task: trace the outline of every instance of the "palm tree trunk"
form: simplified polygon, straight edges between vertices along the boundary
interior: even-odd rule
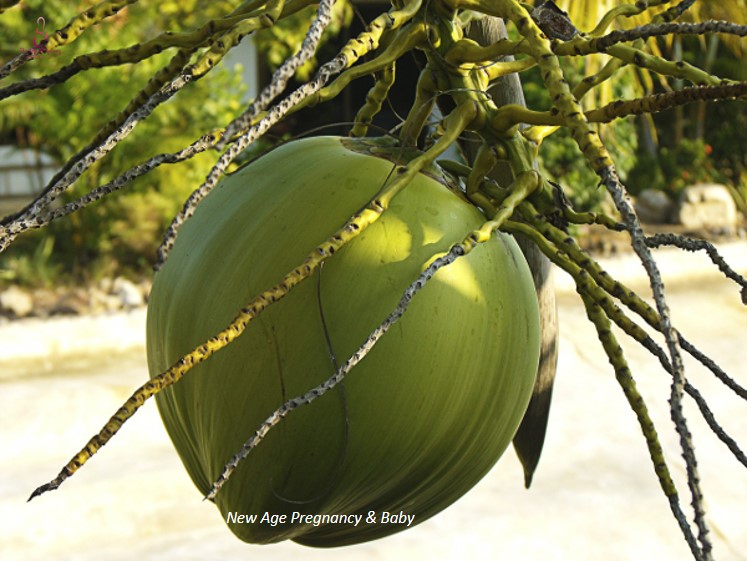
[[[558,327],[552,264],[531,241],[522,236],[517,236],[517,241],[528,263],[532,273],[539,305],[541,325],[541,351],[537,377],[529,406],[513,442],[515,449],[524,469],[525,485],[529,487],[540,457],[545,437],[557,364]],[[508,35],[503,20],[499,18],[485,16],[471,23],[467,36],[483,45],[491,44]],[[496,105],[515,104],[525,105],[522,86],[517,73],[499,78],[489,91]],[[511,169],[505,162],[499,163],[490,175],[501,185],[509,185],[513,180]],[[474,158],[478,144],[467,142],[462,147],[468,161]]]

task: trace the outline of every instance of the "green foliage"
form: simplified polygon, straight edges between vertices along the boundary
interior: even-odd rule
[[[9,283],[20,285],[48,288],[54,286],[59,278],[62,269],[62,265],[54,252],[56,240],[51,236],[42,235],[38,232],[34,232],[19,242],[19,247],[10,252],[0,265],[0,283]]]
[[[713,149],[713,155],[716,167],[733,185],[738,185],[743,182],[739,179],[747,174],[747,152],[745,148],[747,144],[747,108],[743,102],[723,102],[708,109],[708,118],[711,123],[719,125],[707,128],[705,136],[707,142]]]
[[[661,147],[657,156],[641,154],[630,174],[631,192],[636,194],[644,189],[658,189],[675,199],[686,186],[701,182],[724,182],[726,178],[719,170],[711,157],[713,150],[711,146],[703,141],[697,140],[683,139],[678,147]]]
[[[747,106],[744,102],[736,101],[725,101],[717,104],[709,104],[705,109],[706,126],[705,131],[705,141],[713,147],[713,156],[716,167],[743,199],[747,196],[747,152],[745,148],[747,144]],[[714,66],[714,71],[720,75],[733,76],[739,80],[747,80],[747,67],[744,63],[743,57],[735,55],[721,45]]]
[[[73,275],[86,268],[115,273],[125,270],[140,272],[148,268],[161,238],[161,233],[189,194],[207,174],[214,160],[212,155],[204,153],[181,164],[161,166],[130,184],[103,204],[96,203],[83,211],[57,221],[44,230],[40,243],[47,237],[56,239],[55,254],[60,263],[66,263],[65,273]],[[124,109],[130,100],[176,52],[171,49],[139,63],[99,69],[78,74],[62,85],[43,90],[33,90],[6,100],[0,106],[0,142],[37,148],[53,156],[61,165],[89,142],[103,125]],[[218,67],[204,78],[187,86],[175,97],[158,108],[103,160],[87,171],[63,199],[69,201],[113,179],[125,170],[158,154],[179,150],[221,123],[227,122],[241,111],[240,99],[245,88],[239,74]],[[49,73],[70,62],[75,56],[107,49],[121,48],[150,39],[165,30],[182,31],[229,12],[236,3],[191,0],[154,4],[137,3],[88,30],[72,44],[61,48],[61,55],[44,54],[31,61],[9,79],[9,83]],[[46,19],[46,32],[51,34],[91,2],[30,1],[4,15],[0,28],[6,50],[16,44],[15,52],[31,46],[39,15]],[[21,244],[9,252],[16,259],[35,251],[35,243]]]
[[[630,175],[629,188],[634,195],[644,189],[659,189],[674,199],[685,186],[699,182],[713,182],[724,183],[731,189],[736,201],[746,210],[747,205],[741,203],[747,196],[747,155],[744,150],[747,140],[747,106],[741,101],[722,101],[708,104],[694,103],[676,110],[668,110],[653,116],[660,143],[656,154],[641,153]],[[742,59],[729,49],[727,43],[719,43],[712,70],[715,74],[743,81],[747,78],[747,70]],[[708,61],[704,57],[701,42],[696,38],[684,37],[682,43],[684,60],[704,67]]]

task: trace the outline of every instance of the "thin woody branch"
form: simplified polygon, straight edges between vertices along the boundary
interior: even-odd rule
[[[240,131],[242,135],[219,159],[209,173],[202,185],[191,194],[182,209],[172,221],[158,250],[156,270],[162,265],[175,241],[178,230],[181,226],[195,211],[198,204],[215,186],[227,167],[238,155],[242,150],[282,118],[290,108],[296,105],[303,99],[323,86],[332,74],[340,72],[346,63],[345,57],[340,57],[322,66],[314,80],[300,87],[280,104],[275,106],[258,124],[246,131],[245,129],[285,88],[288,81],[298,68],[315,54],[322,33],[331,20],[332,0],[324,0],[319,6],[316,17],[307,34],[298,53],[288,59],[275,72],[272,79],[246,111],[226,127],[225,135],[218,141],[216,148],[221,149],[232,135]]]
[[[382,34],[389,29],[397,29],[408,21],[420,6],[420,0],[413,0],[401,9],[391,11],[376,18],[365,32],[348,42],[334,59],[321,67],[313,80],[299,87],[280,103],[275,105],[258,123],[252,124],[255,119],[282,91],[295,70],[315,53],[318,40],[331,15],[332,1],[321,3],[314,23],[302,45],[301,50],[276,71],[272,81],[245,112],[228,126],[223,137],[216,146],[219,150],[235,133],[240,135],[212,168],[202,185],[192,193],[168,228],[157,253],[156,270],[164,263],[175,241],[179,228],[195,212],[197,204],[213,189],[229,164],[251,143],[298,106],[317,95],[332,76],[339,73],[360,57],[377,47]]]
[[[154,75],[145,86],[130,102],[126,108],[102,128],[91,142],[68,160],[62,168],[52,178],[45,189],[26,207],[20,211],[4,218],[0,219],[0,252],[2,252],[17,234],[23,231],[22,222],[27,222],[36,217],[54,201],[72,183],[64,183],[63,180],[72,169],[98,148],[112,135],[123,126],[134,113],[147,105],[151,100],[155,100],[158,93],[184,71],[192,52],[188,50],[180,50],[167,65]],[[6,240],[5,236],[9,234],[13,230],[12,239]]]
[[[19,233],[42,222],[40,215],[61,193],[68,189],[93,162],[101,158],[130,133],[120,134],[126,129],[131,130],[140,121],[150,115],[155,107],[176,93],[188,81],[195,81],[203,77],[223,58],[225,54],[245,36],[259,26],[271,24],[272,19],[263,14],[247,21],[241,21],[213,42],[212,46],[192,65],[185,67],[197,47],[180,49],[167,66],[160,70],[130,102],[126,108],[106,125],[89,144],[66,162],[65,166],[55,175],[42,193],[29,205],[21,211],[0,221],[0,253],[7,247]],[[277,0],[273,4],[277,11],[276,15],[293,13],[306,5],[307,0],[290,1],[285,13],[283,1]],[[250,4],[236,10],[236,15],[255,6]],[[170,87],[177,83],[182,84],[175,89]],[[107,142],[111,143],[105,150],[102,146]],[[132,127],[127,128],[127,123],[132,123]],[[166,90],[171,92],[164,97]],[[132,119],[137,114],[138,118]]]
[[[632,115],[638,115],[646,113],[653,113],[699,101],[720,101],[747,97],[747,83],[740,83],[717,86],[694,86],[671,92],[662,93],[630,100],[617,100],[600,108],[589,110],[584,113],[588,121],[592,123],[604,123]],[[513,105],[502,107],[496,111],[491,123],[496,130],[507,130],[520,123],[539,126],[560,126],[564,124],[563,117],[556,111],[539,112]]]
[[[94,189],[82,197],[53,210],[46,214],[37,218],[29,224],[29,229],[35,229],[40,228],[58,219],[78,211],[87,206],[121,189],[134,180],[163,164],[172,164],[184,161],[214,146],[220,137],[223,131],[216,131],[205,135],[181,150],[173,153],[157,155],[144,162],[133,167],[113,180]]]
[[[646,113],[653,113],[694,102],[701,101],[720,101],[747,97],[747,83],[739,83],[716,86],[701,86],[687,87],[680,90],[653,95],[626,101],[618,100],[598,109],[591,110],[586,114],[589,120],[595,122],[608,122],[618,118]]]
[[[105,156],[123,139],[129,135],[139,122],[148,117],[158,106],[172,97],[189,82],[193,80],[193,74],[187,70],[174,79],[167,85],[149,97],[147,102],[126,116],[123,123],[100,141],[93,143],[76,155],[52,180],[46,190],[18,215],[11,217],[7,225],[0,224],[0,252],[4,251],[20,233],[30,228],[44,210],[76,181],[91,165]],[[176,67],[185,62],[178,59],[181,55],[189,57],[187,53],[180,52],[172,59],[172,63],[177,62]]]
[[[671,22],[646,25],[626,30],[617,30],[597,39],[593,39],[588,44],[602,52],[615,43],[632,41],[638,39],[646,39],[651,37],[678,34],[682,35],[691,34],[701,35],[708,33],[724,33],[742,37],[747,36],[747,26],[719,20],[710,20],[698,23],[675,23]]]
[[[660,16],[663,21],[671,21],[678,18],[694,4],[696,0],[682,0],[680,3],[670,8],[664,12]]]
[[[693,548],[694,557],[711,560],[711,542],[708,535],[697,463],[690,433],[681,406],[684,389],[684,368],[677,336],[672,324],[659,269],[645,243],[642,228],[633,208],[626,190],[618,178],[616,168],[605,147],[586,119],[578,100],[574,97],[564,76],[557,57],[550,48],[550,44],[524,7],[512,0],[504,0],[496,3],[497,15],[506,17],[511,20],[529,44],[532,55],[538,63],[543,81],[548,89],[553,103],[563,117],[564,122],[589,164],[595,171],[610,194],[630,234],[632,246],[647,272],[661,319],[662,331],[665,337],[673,368],[673,380],[670,399],[670,412],[678,434],[686,467],[695,521],[699,534],[700,548]],[[482,1],[481,7],[485,7],[487,3]],[[675,502],[677,497],[669,497]],[[687,535],[683,526],[683,534]]]
[[[119,12],[123,8],[139,0],[106,0],[82,12],[70,21],[67,25],[51,35],[46,45],[47,50],[53,50],[58,47],[70,44],[88,28]],[[21,66],[31,57],[22,53],[13,58],[0,69],[0,79],[4,78]],[[9,5],[15,5],[15,1]]]
[[[25,80],[0,89],[0,100],[34,89],[45,89],[62,83],[78,73],[92,69],[137,63],[170,48],[200,48],[208,44],[224,40],[224,34],[246,20],[251,20],[251,24],[244,27],[244,35],[267,25],[267,20],[261,12],[252,17],[241,8],[226,16],[209,21],[197,30],[179,33],[165,32],[148,41],[115,50],[105,50],[76,57],[71,63],[53,73],[37,78]],[[311,0],[299,0],[289,3],[283,13],[283,17],[293,14],[311,3]]]
[[[52,179],[46,189],[28,206],[18,213],[4,219],[0,225],[0,251],[1,252],[23,231],[33,227],[41,222],[40,214],[78,179],[90,165],[103,157],[131,132],[138,123],[149,116],[156,107],[176,94],[186,83],[196,81],[208,73],[234,45],[238,43],[252,28],[254,21],[242,22],[234,29],[228,32],[193,64],[187,67],[185,65],[197,48],[181,49],[172,59],[169,64],[158,72],[128,105],[126,109],[106,125],[89,145],[72,157]],[[276,2],[278,11],[282,9],[282,2]],[[268,18],[254,18],[258,21]]]
[[[590,319],[594,325],[609,361],[614,368],[616,377],[632,409],[635,413],[644,436],[652,463],[661,487],[668,500],[673,513],[695,558],[702,561],[697,543],[679,503],[678,493],[671,476],[657,431],[651,419],[645,402],[637,389],[621,347],[610,327],[610,320],[602,304],[607,300],[604,293],[599,294],[599,288],[586,270],[572,260],[552,242],[535,229],[523,223],[510,222],[509,231],[519,232],[527,236],[557,265],[573,276],[577,291],[581,296]]]
[[[626,315],[613,300],[611,296],[622,297],[623,303],[630,306],[630,298],[625,297],[632,292],[610,277],[593,259],[563,232],[559,231],[538,215],[531,205],[524,203],[523,215],[528,224],[508,222],[509,231],[514,230],[530,237],[551,260],[573,277],[579,291],[583,291],[595,302],[599,304],[607,316],[630,337],[657,357],[664,370],[673,375],[673,370],[664,350],[649,336],[647,332]],[[708,425],[733,454],[738,461],[747,467],[747,457],[736,442],[722,427],[700,393],[690,382],[686,381],[684,390],[696,403]],[[693,347],[680,335],[680,340],[684,349],[710,369],[725,382],[734,382],[727,375],[725,380],[711,366],[701,360],[702,354]],[[638,313],[644,312],[642,318],[658,330],[658,316],[652,324],[650,314],[634,305],[632,309]],[[739,396],[744,397],[744,388],[730,386]],[[540,229],[530,229],[529,224]]]
[[[559,55],[582,55],[605,52],[611,46],[620,43],[674,34],[683,35],[702,35],[708,33],[723,33],[742,37],[747,36],[747,26],[719,20],[709,20],[704,22],[694,23],[676,23],[670,22],[649,24],[625,30],[615,30],[603,36],[590,38],[580,37],[568,42],[558,43],[553,46],[553,51]]]
[[[657,234],[646,238],[646,243],[649,247],[654,248],[666,245],[671,245],[692,252],[701,251],[705,251],[711,260],[724,275],[739,285],[742,289],[742,301],[747,306],[747,279],[735,271],[726,262],[713,244],[705,240],[688,238],[674,234]]]
[[[646,323],[659,332],[662,330],[660,316],[649,304],[628,287],[613,278],[586,252],[578,244],[574,239],[553,225],[533,208],[531,204],[525,202],[522,206],[523,217],[538,230],[538,235],[543,236],[562,250],[568,257],[584,269],[586,276],[608,294],[617,298],[628,308],[642,318]],[[742,399],[747,400],[747,390],[731,377],[711,359],[687,340],[682,333],[677,332],[677,336],[683,349],[710,371],[727,387]],[[712,260],[727,277],[743,287],[747,281],[730,267],[711,244],[702,240],[692,240],[674,235],[675,241],[671,244],[692,251],[701,249],[707,251]],[[671,235],[663,235],[646,238],[646,243],[651,247],[658,247],[671,239]],[[622,225],[612,222],[604,226],[619,231]]]
[[[669,401],[671,416],[680,439],[680,444],[686,467],[688,485],[690,489],[695,521],[699,534],[700,550],[696,556],[707,560],[711,559],[712,544],[708,535],[709,531],[705,519],[705,511],[698,467],[692,439],[682,407],[682,399],[685,384],[684,367],[681,355],[679,339],[672,323],[669,308],[665,298],[664,287],[658,267],[645,243],[642,228],[629,200],[626,190],[620,181],[613,166],[610,166],[600,174],[603,184],[612,196],[616,207],[621,213],[631,237],[632,246],[647,271],[660,319],[662,331],[665,337],[672,364],[673,379]]]

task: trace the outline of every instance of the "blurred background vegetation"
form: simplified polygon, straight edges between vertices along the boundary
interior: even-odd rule
[[[24,234],[5,254],[0,266],[0,282],[33,285],[89,282],[108,275],[147,276],[164,229],[187,196],[205,177],[217,155],[210,151],[180,164],[161,166],[107,200],[58,221],[43,230]],[[690,105],[651,116],[619,120],[599,130],[616,160],[622,179],[634,195],[644,189],[658,189],[675,199],[683,187],[698,182],[716,182],[728,185],[742,213],[747,210],[747,107],[742,101]],[[62,85],[9,98],[0,103],[0,144],[40,150],[61,164],[83,147],[173,54],[166,52],[137,64],[83,72]],[[106,182],[155,154],[175,151],[240,113],[246,87],[238,72],[219,67],[163,105],[135,129],[130,139],[87,172],[65,200],[70,200]],[[7,80],[11,82],[49,73],[83,53],[126,46],[152,37],[165,30],[176,31],[191,29],[234,8],[234,1],[182,0],[134,4],[85,34],[58,55],[42,55]],[[594,173],[586,167],[572,139],[561,129],[543,144],[540,161],[549,178],[563,184],[577,209],[594,209],[607,197]],[[44,16],[48,33],[62,25],[94,1],[29,0],[0,17],[0,46],[3,61],[31,45],[39,16]],[[747,81],[747,67],[741,60],[743,41],[716,35],[709,38],[682,36],[658,41],[651,47],[669,58],[690,61],[722,77]],[[367,78],[357,81],[333,103],[300,112],[276,127],[262,144],[314,130],[316,134],[344,134],[373,81]],[[283,24],[255,34],[260,59],[259,83],[266,82],[274,69],[297,48],[315,11],[311,6]],[[652,80],[645,70],[625,68],[606,86],[583,100],[588,108],[613,100],[686,87],[678,80]],[[331,58],[348,37],[355,34],[387,4],[337,2],[334,19],[317,59]],[[394,127],[407,112],[422,59],[409,55],[398,63],[396,88],[388,107],[375,119],[372,133]],[[699,0],[685,19],[727,19],[741,24],[747,21],[746,0]],[[589,31],[602,13],[618,2],[607,0],[557,1],[582,31]],[[528,106],[539,109],[549,108],[549,100],[536,70],[523,74]],[[565,69],[571,79],[596,71],[606,62],[604,55],[570,62]],[[295,78],[301,82],[312,76],[314,61],[300,69]]]
[[[139,274],[148,269],[165,227],[189,194],[207,174],[216,155],[205,152],[181,164],[160,166],[118,193],[82,211],[56,221],[43,230],[24,234],[5,254],[0,266],[5,281],[42,284],[89,281],[98,277]],[[53,157],[60,166],[89,142],[102,126],[124,108],[131,99],[173,55],[173,49],[137,63],[82,72],[60,85],[44,90],[33,90],[0,102],[0,144],[37,149]],[[241,96],[246,88],[238,74],[218,68],[203,79],[185,87],[184,93],[165,103],[135,129],[126,143],[122,143],[81,177],[63,202],[73,199],[114,178],[131,167],[159,153],[177,151],[241,111]],[[166,31],[189,30],[233,8],[234,1],[181,0],[170,2],[133,4],[62,49],[60,54],[42,54],[8,79],[9,83],[50,73],[82,54],[129,46]],[[2,59],[7,60],[32,44],[39,17],[45,17],[47,33],[55,30],[95,1],[29,0],[6,12],[0,19]]]

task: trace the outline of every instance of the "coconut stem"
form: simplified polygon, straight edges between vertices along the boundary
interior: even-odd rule
[[[601,307],[605,314],[621,329],[658,359],[663,368],[669,373],[673,373],[671,365],[665,352],[644,329],[627,316],[612,298],[631,291],[618,282],[611,279],[589,255],[569,241],[563,232],[537,228],[536,222],[530,227],[525,224],[507,222],[504,229],[529,235],[555,263],[572,276],[579,290],[583,292]],[[747,467],[747,456],[716,420],[713,413],[700,393],[689,381],[685,383],[685,392],[694,399],[704,419],[716,435],[727,447],[738,461]],[[701,354],[679,335],[684,348],[712,371],[742,398],[747,398],[745,390],[732,379],[721,372],[715,364],[708,365],[697,355]],[[526,233],[534,228],[531,234]],[[666,480],[660,483],[666,485]]]
[[[524,203],[521,209],[523,217],[542,235],[553,242],[556,246],[563,249],[563,253],[584,269],[591,279],[612,296],[618,299],[656,330],[662,332],[661,320],[658,312],[632,290],[622,283],[614,279],[586,252],[578,244],[574,239],[539,215],[529,203]],[[684,350],[706,367],[723,383],[737,395],[743,399],[747,399],[747,389],[740,385],[712,361],[685,339],[681,333],[677,332],[677,336]],[[737,277],[736,282],[743,286],[746,280],[734,271],[713,248],[712,258],[728,278]],[[692,244],[680,239],[679,241],[691,249],[707,249],[708,242],[700,240],[691,240]],[[652,243],[653,248],[657,243]]]
[[[708,532],[698,469],[692,440],[681,405],[685,381],[679,341],[673,328],[661,278],[658,267],[645,243],[641,226],[629,200],[626,189],[619,180],[615,166],[599,136],[591,127],[583,112],[578,100],[574,97],[564,76],[557,57],[550,47],[550,42],[542,32],[524,7],[514,0],[498,0],[493,6],[497,11],[496,15],[508,18],[527,41],[531,54],[537,61],[543,81],[548,89],[554,105],[563,117],[564,122],[588,162],[610,194],[630,234],[632,247],[641,260],[649,278],[674,372],[670,398],[671,418],[680,437],[680,444],[686,468],[696,526],[698,530],[700,545],[694,542],[689,524],[683,517],[677,517],[684,536],[696,558],[710,559],[712,547]],[[487,3],[477,0],[481,7],[485,8]]]
[[[526,235],[556,264],[572,275],[576,283],[578,293],[582,298],[589,318],[595,326],[600,340],[611,364],[615,371],[616,377],[638,421],[645,438],[654,469],[663,491],[668,498],[672,510],[696,559],[701,559],[697,543],[681,508],[678,493],[671,476],[656,429],[648,413],[646,404],[638,391],[622,350],[610,328],[610,315],[616,317],[625,330],[644,340],[648,337],[621,313],[617,314],[618,309],[600,288],[589,274],[587,260],[579,264],[566,255],[533,227],[519,222],[505,225],[507,230]]]
[[[383,105],[395,80],[395,70],[396,64],[393,62],[374,75],[375,83],[366,96],[366,102],[359,110],[354,119],[354,125],[350,133],[352,137],[365,137],[373,119],[380,111]]]

